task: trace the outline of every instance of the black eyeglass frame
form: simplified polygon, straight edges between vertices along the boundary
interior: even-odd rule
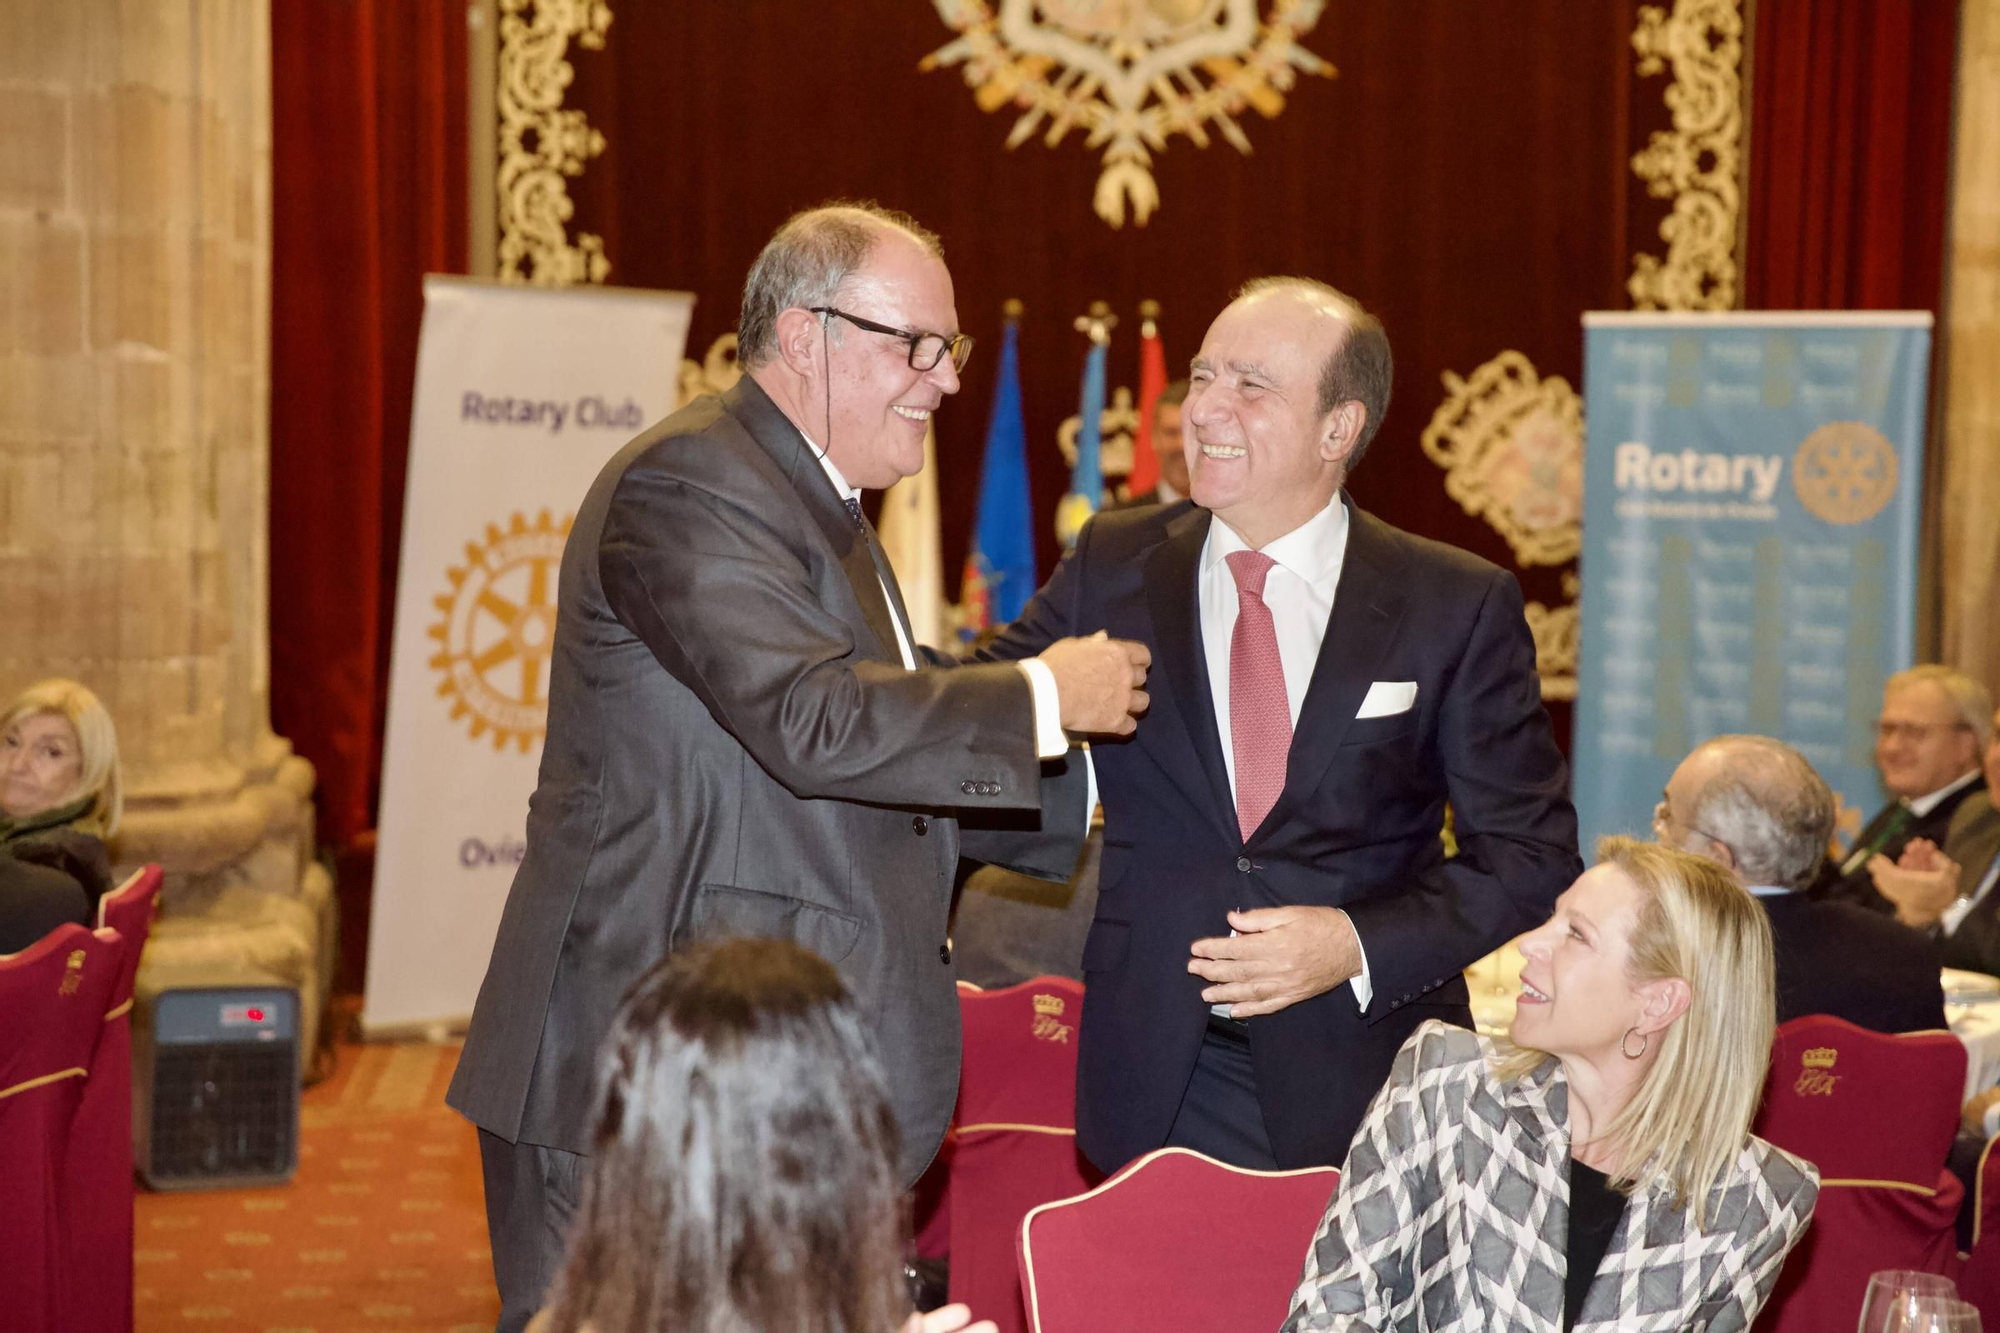
[[[866,319],[832,306],[808,307],[812,313],[838,317],[864,330],[904,340],[908,345],[908,366],[920,372],[927,372],[935,368],[948,353],[953,359],[955,372],[962,371],[969,360],[974,344],[972,336],[961,333],[950,335],[897,328]],[[931,338],[937,340],[937,351],[927,364],[918,364],[918,347]]]

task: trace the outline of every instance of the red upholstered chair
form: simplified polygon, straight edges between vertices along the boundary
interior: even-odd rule
[[[116,933],[67,924],[21,952],[0,957],[0,1106],[0,1282],[0,1310],[9,1333],[50,1333],[88,1328],[72,1318],[66,1301],[77,1280],[66,1272],[61,1214],[69,1192],[59,1175],[73,1121],[103,1028],[107,1001],[117,978],[122,944]]]
[[[1755,1133],[1817,1165],[1823,1178],[1812,1224],[1790,1256],[1756,1328],[1784,1333],[1850,1327],[1857,1321],[1869,1274],[1882,1269],[1911,1269],[1957,1278],[1959,1270],[1954,1226],[1964,1190],[1944,1165],[1955,1135],[1966,1074],[1966,1049],[1949,1031],[1884,1036],[1823,1014],[1797,1018],[1779,1027]]]
[[[1979,1162],[1976,1184],[1973,1242],[1959,1278],[1961,1296],[1980,1308],[1983,1326],[2000,1329],[2000,1152],[1995,1152],[2000,1139],[1988,1140]]]
[[[1200,1330],[1204,1333],[1267,1333],[1283,1324],[1308,1249],[1340,1178],[1334,1167],[1264,1173],[1231,1167],[1184,1148],[1168,1148],[1145,1154],[1086,1195],[1039,1206],[1023,1219],[1019,1241],[1021,1283],[1034,1333],[1156,1333],[1164,1329]]]
[[[103,1029],[75,1117],[66,1160],[64,1218],[70,1273],[89,1272],[90,1280],[72,1285],[67,1309],[77,1328],[100,1333],[130,1333],[133,1327],[134,1165],[132,1125],[132,1068],[130,1015],[138,965],[147,940],[163,876],[159,865],[148,865],[99,901],[99,926],[117,930],[122,946],[115,979],[103,1017]]]
[[[1023,1216],[1035,1205],[1083,1192],[1100,1177],[1075,1150],[1076,1035],[1085,992],[1079,982],[1046,976],[996,991],[961,990],[959,996],[964,1032],[964,1054],[954,1126],[949,1140],[950,1300],[968,1303],[978,1318],[994,1320],[1002,1333],[1019,1333],[1027,1327],[1018,1287],[1014,1234]]]

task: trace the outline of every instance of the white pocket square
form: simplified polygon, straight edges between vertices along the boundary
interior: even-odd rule
[[[1408,681],[1377,681],[1372,684],[1356,715],[1357,720],[1396,715],[1409,710],[1414,704],[1417,694],[1417,683]]]

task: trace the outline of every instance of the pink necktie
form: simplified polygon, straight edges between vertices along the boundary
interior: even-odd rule
[[[1276,802],[1284,784],[1292,724],[1272,614],[1262,598],[1266,578],[1275,561],[1260,552],[1244,550],[1225,557],[1237,586],[1239,607],[1232,635],[1230,654],[1230,708],[1237,811],[1240,831],[1246,843]]]

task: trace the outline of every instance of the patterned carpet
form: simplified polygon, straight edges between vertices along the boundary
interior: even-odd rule
[[[137,1333],[347,1333],[490,1333],[498,1313],[486,1243],[476,1133],[442,1102],[457,1053],[455,1044],[341,1045],[333,1075],[303,1093],[299,1173],[291,1184],[275,1188],[140,1194],[136,1220]]]

